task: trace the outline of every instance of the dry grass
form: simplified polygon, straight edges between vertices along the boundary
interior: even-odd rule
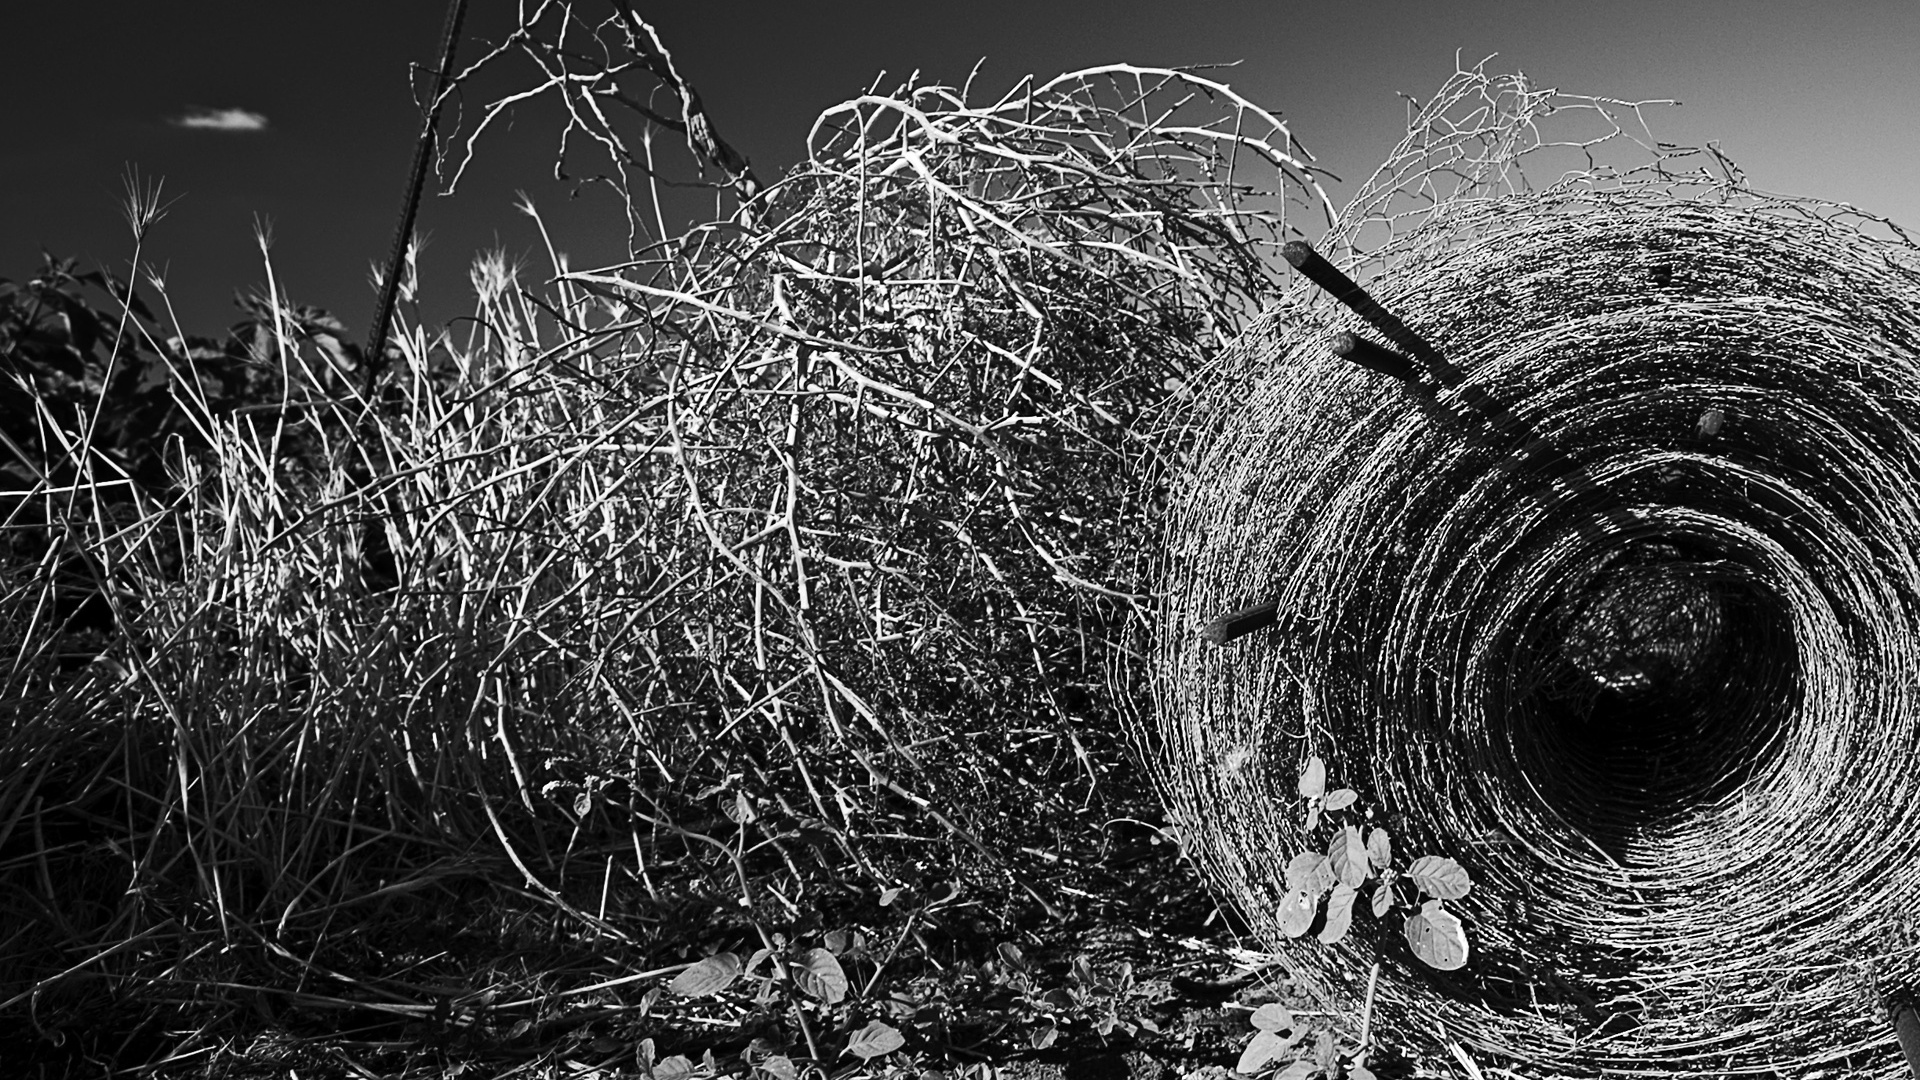
[[[1270,250],[1287,236],[1287,200],[1324,213],[1309,161],[1275,119],[1201,75],[1113,66],[1022,87],[985,106],[942,86],[866,96],[822,117],[808,161],[722,223],[636,248],[631,263],[529,283],[497,256],[475,265],[476,319],[460,336],[401,326],[393,365],[370,398],[360,393],[362,358],[271,290],[253,361],[283,390],[261,406],[220,411],[153,319],[127,322],[175,361],[174,394],[199,434],[170,448],[173,485],[109,503],[86,429],[68,456],[78,483],[27,492],[50,529],[43,563],[7,565],[0,612],[9,646],[0,747],[0,1009],[46,1052],[211,1072],[333,1045],[401,1069],[423,1045],[559,1046],[587,1001],[613,1019],[645,1017],[655,971],[715,949],[885,917],[882,889],[924,908],[954,882],[949,924],[981,934],[1112,897],[1110,857],[1144,844],[1156,812],[1132,768],[1118,714],[1143,692],[1125,659],[1156,529],[1155,477],[1181,437],[1153,420],[1273,288]],[[83,566],[119,628],[95,660],[74,666],[51,574]],[[600,78],[550,86],[590,118],[623,65],[608,62]],[[609,49],[637,47],[619,19],[594,30]],[[577,65],[579,54],[554,46],[541,59]]]

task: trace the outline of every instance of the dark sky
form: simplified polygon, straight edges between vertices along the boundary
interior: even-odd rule
[[[1018,77],[1117,61],[1160,66],[1243,60],[1220,79],[1280,113],[1323,165],[1355,184],[1379,163],[1405,125],[1401,92],[1429,96],[1454,69],[1455,52],[1575,93],[1681,100],[1685,107],[1656,114],[1656,132],[1672,142],[1718,141],[1760,188],[1848,201],[1920,227],[1920,4],[1909,0],[1422,1],[1049,2],[640,2],[727,137],[768,177],[794,161],[819,110],[865,89],[884,70],[888,87],[918,68],[924,80],[958,82],[984,56],[978,86],[996,96]],[[210,334],[232,321],[231,294],[265,280],[252,232],[256,216],[272,219],[275,274],[291,298],[333,310],[360,334],[373,305],[368,266],[386,252],[419,120],[408,91],[408,62],[432,66],[445,6],[423,0],[107,2],[14,4],[0,48],[0,85],[11,108],[0,163],[0,277],[23,278],[38,265],[40,249],[123,267],[133,248],[117,207],[124,168],[161,178],[175,203],[142,255],[162,268],[183,328]],[[454,197],[428,199],[419,224],[431,237],[422,261],[430,317],[448,318],[469,305],[466,267],[477,250],[497,246],[532,257],[538,237],[512,205],[516,188],[531,194],[577,268],[620,258],[624,233],[611,202],[552,181],[553,116],[533,107],[481,145],[479,166]],[[461,56],[471,60],[509,28],[516,4],[473,0]],[[241,110],[265,118],[260,131],[206,130],[175,123],[194,110]],[[531,70],[520,64],[467,98],[470,107]]]

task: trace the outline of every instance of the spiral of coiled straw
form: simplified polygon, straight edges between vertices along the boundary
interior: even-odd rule
[[[1683,176],[1660,153],[1640,172],[1589,170],[1531,191],[1502,171],[1534,147],[1553,98],[1463,71],[1349,219],[1321,246],[1438,355],[1407,382],[1347,362],[1328,347],[1333,334],[1382,335],[1302,280],[1219,367],[1189,421],[1207,432],[1171,506],[1164,572],[1166,630],[1153,655],[1159,776],[1183,835],[1303,992],[1357,1015],[1369,964],[1381,961],[1371,1028],[1458,1044],[1521,1075],[1906,1075],[1881,1000],[1911,992],[1907,930],[1920,890],[1920,253],[1897,229],[1843,207],[1755,195],[1734,175]],[[1368,918],[1339,946],[1285,942],[1276,914],[1290,854],[1325,844],[1306,834],[1295,777],[1310,754],[1329,760],[1336,785],[1357,788],[1403,854],[1450,854],[1473,873],[1474,891],[1457,903],[1474,948],[1462,971],[1427,970],[1409,954],[1398,917]],[[1267,601],[1273,626],[1218,648],[1195,633],[1217,615]],[[1402,224],[1382,209],[1433,176],[1436,146],[1460,182]],[[1432,121],[1465,102],[1496,106],[1467,141]],[[1368,252],[1361,236],[1384,221],[1391,236]]]

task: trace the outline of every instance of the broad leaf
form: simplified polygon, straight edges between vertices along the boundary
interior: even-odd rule
[[[1452,859],[1439,856],[1424,856],[1414,862],[1408,871],[1408,875],[1422,891],[1436,898],[1446,900],[1457,900],[1465,897],[1471,889],[1471,881],[1467,871]]]
[[[1368,856],[1359,828],[1348,824],[1335,835],[1329,847],[1328,860],[1337,882],[1356,889],[1369,875]]]
[[[835,1004],[844,999],[848,989],[848,980],[841,965],[831,952],[823,948],[814,948],[801,955],[790,968],[796,987],[803,993],[830,1004]]]
[[[1338,877],[1330,861],[1323,858],[1309,882],[1309,890],[1317,899],[1336,885],[1338,881]]]
[[[1289,863],[1284,877],[1290,889],[1297,889],[1316,894],[1331,886],[1332,878],[1327,863],[1327,856],[1317,852],[1303,852],[1294,856]],[[1317,884],[1323,878],[1329,883],[1323,886]]]
[[[732,985],[742,972],[742,965],[738,956],[730,952],[721,952],[691,965],[674,978],[670,985],[671,992],[684,997],[702,997],[717,994]]]
[[[1316,899],[1326,893],[1337,881],[1337,877],[1326,855],[1316,852],[1306,852],[1296,856],[1290,861],[1287,873],[1287,881],[1290,888],[1298,888]]]
[[[996,951],[1001,959],[1011,967],[1017,970],[1024,970],[1026,966],[1024,955],[1017,945],[1009,942],[1001,942],[996,947]]]
[[[655,1064],[652,1070],[654,1080],[682,1080],[693,1075],[695,1069],[691,1060],[683,1055],[673,1055]]]
[[[1343,882],[1334,888],[1328,900],[1325,923],[1318,936],[1320,941],[1329,945],[1338,943],[1349,931],[1352,921],[1352,911],[1357,894],[1355,888]]]
[[[790,1058],[784,1055],[772,1055],[760,1063],[759,1068],[776,1080],[797,1080],[798,1073],[794,1064]]]
[[[1300,1060],[1293,1063],[1276,1075],[1275,1080],[1307,1080],[1322,1071],[1320,1067],[1316,1062],[1309,1060]]]
[[[1417,958],[1431,967],[1446,971],[1456,970],[1465,965],[1469,954],[1469,944],[1462,925],[1457,917],[1437,904],[1429,904],[1407,919],[1405,926],[1406,937]]]
[[[1244,1076],[1250,1076],[1262,1069],[1287,1048],[1289,1042],[1273,1031],[1261,1030],[1256,1033],[1243,1051],[1236,1065],[1236,1071]]]
[[[1353,805],[1358,799],[1358,793],[1351,788],[1341,788],[1327,794],[1323,808],[1328,811],[1336,811],[1345,809]]]
[[[1383,880],[1375,884],[1372,896],[1372,905],[1371,909],[1375,917],[1383,917],[1390,911],[1394,901],[1393,892],[1390,882]]]
[[[1310,799],[1317,799],[1325,794],[1326,768],[1324,760],[1316,754],[1308,759],[1298,783],[1298,791],[1301,796]]]
[[[1284,934],[1290,938],[1297,938],[1306,934],[1316,915],[1317,897],[1301,889],[1291,889],[1281,901],[1277,914]]]
[[[1278,1003],[1268,1003],[1259,1007],[1253,1014],[1251,1020],[1252,1026],[1259,1031],[1276,1032],[1293,1029],[1296,1025],[1296,1021],[1290,1010],[1285,1005]]]
[[[1074,981],[1083,987],[1091,989],[1104,989],[1107,983],[1093,970],[1088,954],[1077,954],[1070,963],[1070,974]]]
[[[1029,1036],[1030,1045],[1036,1050],[1045,1050],[1054,1044],[1058,1037],[1059,1031],[1057,1025],[1050,1021],[1032,1030]]]
[[[1391,864],[1391,838],[1385,829],[1376,827],[1369,832],[1366,843],[1369,858],[1377,869],[1386,870]]]
[[[898,1030],[878,1020],[873,1020],[852,1036],[846,1050],[866,1062],[900,1049],[906,1041]]]

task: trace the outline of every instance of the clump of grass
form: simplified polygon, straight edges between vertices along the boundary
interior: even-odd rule
[[[34,665],[70,628],[47,614],[49,559],[9,562],[0,619],[17,651],[0,751],[0,870],[14,899],[0,914],[13,961],[0,975],[0,998],[50,1041],[170,1002],[169,1053],[212,1053],[250,1025],[362,1031],[475,1015],[464,1035],[512,1042],[568,987],[883,911],[892,898],[961,887],[972,933],[1101,896],[1116,818],[1156,816],[1128,756],[1118,715],[1141,690],[1128,659],[1158,514],[1155,479],[1184,436],[1156,419],[1275,287],[1270,253],[1289,233],[1287,200],[1324,210],[1309,160],[1275,118],[1201,74],[1111,66],[1021,87],[984,106],[956,88],[912,86],[851,101],[820,118],[805,163],[716,224],[637,247],[628,264],[574,272],[558,254],[544,286],[496,255],[475,265],[476,317],[460,335],[401,323],[379,382],[363,392],[368,359],[268,284],[241,364],[269,400],[223,401],[195,358],[122,300],[186,429],[165,443],[163,478],[139,487],[131,515],[65,512],[48,547],[83,561],[114,619],[95,661],[64,672]],[[551,84],[617,156],[617,130],[588,104],[609,99],[626,69]],[[85,510],[102,489],[85,421],[67,457]],[[584,62],[533,26],[520,42],[547,65]],[[639,48],[630,15],[596,28],[612,54]],[[57,494],[42,478],[27,503]]]

